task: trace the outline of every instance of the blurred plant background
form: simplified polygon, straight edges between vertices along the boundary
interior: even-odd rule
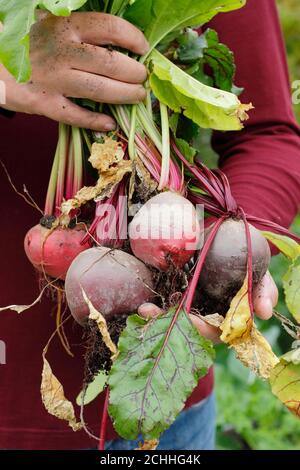
[[[222,346],[218,346],[216,372],[216,388],[218,412],[217,417],[217,449],[295,450],[300,448],[300,422],[282,406],[280,402],[271,394],[268,384],[258,379],[241,364],[236,360],[233,352]],[[277,0],[287,47],[291,81],[300,80],[300,0]],[[276,354],[280,355],[290,349],[292,340],[282,329],[274,318],[268,322],[260,322],[260,328],[271,344]],[[280,287],[280,298],[277,310],[289,316],[284,302],[281,278],[287,270],[287,262],[281,254],[272,259],[271,272],[276,282]],[[300,215],[293,225],[293,230],[300,234]],[[208,145],[205,155],[208,161],[212,164],[214,160]],[[300,123],[300,104],[294,108],[296,115]],[[209,141],[209,135],[203,138]]]

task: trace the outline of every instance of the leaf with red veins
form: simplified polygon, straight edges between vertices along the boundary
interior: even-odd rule
[[[109,413],[113,420],[115,429],[122,438],[129,439],[136,439],[140,434],[146,440],[154,440],[159,438],[160,434],[172,424],[184,406],[186,400],[196,386],[200,377],[205,375],[212,364],[214,354],[212,343],[200,335],[184,310],[174,308],[154,319],[146,320],[137,315],[133,315],[128,318],[126,327],[120,337],[118,345],[119,351],[119,356],[114,362],[109,376],[110,398]]]

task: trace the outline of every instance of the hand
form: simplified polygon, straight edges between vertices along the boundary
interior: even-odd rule
[[[126,55],[102,46],[114,45],[141,55],[146,53],[149,46],[142,33],[128,22],[118,17],[106,14],[78,12],[66,18],[43,13],[39,21],[32,27],[30,38],[30,58],[32,66],[32,74],[31,81],[25,84],[18,84],[12,76],[0,64],[0,79],[6,83],[6,103],[3,108],[14,111],[42,115],[71,125],[98,130],[111,130],[115,128],[114,120],[110,117],[83,109],[67,98],[87,98],[98,102],[126,104],[138,103],[145,98],[145,90],[142,84],[146,79],[147,72],[144,66]]]
[[[261,282],[254,291],[254,309],[257,316],[265,321],[272,317],[273,307],[277,304],[278,298],[278,291],[275,282],[268,271]],[[209,325],[202,319],[194,315],[190,315],[191,321],[201,334],[215,343],[220,343],[220,337],[221,333],[220,329]],[[138,313],[145,318],[152,318],[157,316],[162,313],[161,309],[155,305],[150,303],[145,303],[138,308]]]

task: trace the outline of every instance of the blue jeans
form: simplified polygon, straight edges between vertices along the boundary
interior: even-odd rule
[[[195,405],[188,409],[181,412],[173,424],[162,435],[157,450],[213,450],[215,445],[215,398],[213,393],[208,398]],[[138,447],[138,443],[141,439],[130,441],[121,439],[106,442],[106,450],[132,450]]]

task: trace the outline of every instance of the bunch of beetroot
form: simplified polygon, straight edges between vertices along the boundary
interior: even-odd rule
[[[202,310],[201,304],[207,306],[207,313],[225,313],[230,302],[242,285],[248,270],[251,288],[259,282],[267,271],[270,259],[270,249],[265,239],[257,229],[248,222],[253,219],[238,206],[232,196],[226,176],[219,171],[211,171],[199,162],[189,163],[173,141],[170,163],[173,168],[162,191],[158,190],[159,172],[156,179],[157,185],[154,191],[138,203],[138,209],[127,227],[127,198],[131,182],[126,176],[116,185],[110,195],[97,203],[94,209],[94,220],[83,219],[84,207],[70,211],[69,218],[62,217],[62,202],[71,199],[79,192],[83,182],[83,148],[79,130],[60,125],[60,136],[49,185],[44,216],[39,224],[32,228],[25,237],[25,251],[30,261],[42,276],[65,282],[66,299],[71,312],[76,321],[83,325],[87,323],[89,308],[84,297],[84,293],[97,310],[110,322],[120,315],[126,315],[136,312],[141,304],[151,301],[160,303],[161,296],[157,289],[157,274],[174,270],[185,272],[189,281],[188,289],[180,292],[188,312],[193,308]],[[160,164],[157,152],[151,144],[138,142],[138,146],[148,145],[148,160],[144,162],[144,175],[155,180],[155,176],[146,170],[148,162]],[[280,227],[263,220],[255,219],[256,223],[263,228],[270,227],[281,234],[287,232]],[[206,230],[200,212],[195,209],[200,205],[211,218]],[[184,184],[180,172],[180,162],[189,176],[189,184]],[[123,145],[124,159],[128,158],[128,147]],[[105,146],[105,136],[101,142]],[[110,208],[114,209],[112,218]],[[126,134],[120,136],[125,140]]]

